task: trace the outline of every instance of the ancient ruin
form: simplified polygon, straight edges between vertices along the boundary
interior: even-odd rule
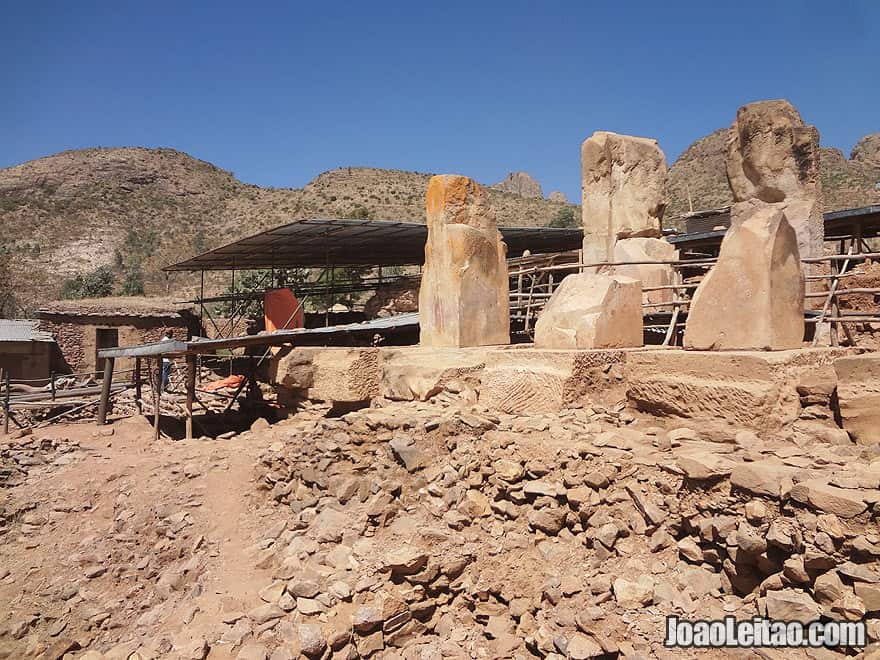
[[[798,347],[804,339],[804,277],[801,258],[819,256],[822,252],[821,183],[818,176],[818,134],[814,127],[805,126],[796,110],[787,101],[769,101],[750,104],[739,109],[731,134],[727,162],[728,177],[736,201],[731,210],[731,227],[723,241],[717,264],[702,282],[693,297],[684,338],[684,347],[696,349],[754,349],[773,350]]]
[[[802,653],[809,658],[877,657],[880,647],[880,361],[874,345],[855,345],[854,331],[870,338],[880,320],[864,303],[843,311],[838,268],[813,278],[824,286],[806,320],[826,318],[841,334],[814,348],[805,342],[803,254],[815,249],[815,134],[786,102],[767,102],[741,108],[728,165],[737,201],[715,261],[721,230],[661,238],[666,161],[655,141],[598,131],[584,143],[584,236],[568,228],[497,227],[487,192],[467,176],[431,177],[426,202],[428,225],[357,218],[313,218],[277,227],[170,267],[206,271],[240,267],[265,268],[281,302],[261,332],[244,313],[215,320],[204,291],[183,324],[177,311],[123,324],[89,301],[77,324],[98,337],[110,330],[137,340],[127,347],[74,341],[80,373],[33,384],[9,379],[9,364],[27,354],[20,337],[36,342],[35,326],[8,323],[0,344],[0,403],[8,430],[0,440],[0,657],[63,660],[207,660],[312,660],[486,658],[601,660],[620,658],[730,657],[735,652],[672,649],[663,645],[668,619],[852,623],[860,638]],[[290,268],[362,267],[357,280],[277,283],[277,252],[283,247]],[[334,299],[337,287],[362,296],[375,318],[362,320]],[[741,649],[743,657],[799,658],[800,649]],[[262,293],[216,295],[212,301],[253,303]],[[869,268],[850,293],[874,297]],[[844,217],[834,231],[847,235],[864,212]],[[75,323],[46,325],[63,342]],[[308,295],[328,301],[321,311],[304,308]],[[153,341],[167,327],[180,336]]]
[[[471,179],[456,175],[432,176],[427,193],[428,240],[425,246],[425,262],[419,294],[420,326],[420,342],[427,346],[461,347],[509,343],[508,278],[506,247],[497,229],[494,215],[483,188]]]
[[[796,234],[788,222],[785,212],[774,206],[758,206],[748,218],[733,225],[724,239],[717,264],[707,275],[693,296],[684,337],[684,347],[701,350],[729,350],[733,349],[776,350],[800,347],[804,336],[804,278],[799,258]]]
[[[604,131],[598,131],[583,142],[581,149],[584,235],[583,250],[585,264],[612,261],[616,241],[623,238],[640,237],[660,237],[663,212],[667,203],[666,188],[667,169],[665,156],[655,140],[628,136]]]
[[[653,290],[644,291],[643,299],[645,303],[669,303],[675,298],[673,289],[659,287],[669,287],[676,283],[675,271],[665,263],[643,263],[652,261],[661,262],[675,261],[678,257],[678,251],[664,239],[647,237],[617,239],[613,250],[612,259],[617,265],[599,268],[599,272],[629,277],[640,281],[643,288],[658,287]],[[629,262],[636,262],[631,265],[624,265]]]
[[[656,287],[646,293],[645,303],[667,302],[673,299],[674,272],[667,263],[645,264],[675,260],[677,252],[670,244],[659,238],[663,211],[666,203],[666,174],[665,157],[655,141],[605,132],[596,132],[582,144],[583,218],[584,237],[582,257],[587,273],[567,275],[545,306],[535,326],[535,346],[542,348],[570,348],[591,349],[637,347],[643,344],[642,311],[642,287]],[[594,268],[589,264],[606,264]]]
[[[792,104],[784,100],[755,102],[741,107],[732,126],[728,145],[727,174],[733,195],[732,220],[733,225],[750,217],[754,201],[773,205],[786,212],[786,216],[795,231],[801,258],[822,256],[823,246],[822,189],[819,174],[819,134],[815,127],[806,125]]]
[[[540,348],[564,348],[597,349],[641,346],[643,342],[641,301],[642,292],[639,280],[617,275],[610,276],[592,273],[567,276],[545,307],[535,327],[535,347]]]

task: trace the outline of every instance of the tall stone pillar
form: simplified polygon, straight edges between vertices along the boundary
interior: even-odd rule
[[[616,134],[611,132],[598,131],[582,143],[583,245],[584,263],[599,263],[612,260],[616,240],[633,237],[660,237],[662,216],[668,202],[666,188],[667,170],[665,156],[655,140]]]
[[[795,106],[785,100],[770,100],[747,104],[739,109],[729,135],[727,162],[727,174],[734,200],[731,216],[732,225],[745,220],[753,211],[755,201],[771,204],[783,211],[795,231],[801,258],[822,256],[824,244],[824,230],[822,189],[819,171],[819,135],[816,127],[805,125]]]
[[[420,343],[427,346],[458,347],[505,344],[509,343],[509,284],[505,244],[497,227],[494,212],[482,187],[468,177],[456,175],[437,175],[429,181],[426,201],[428,233],[419,297]]]
[[[753,349],[776,350],[800,347],[804,334],[804,275],[800,258],[822,255],[824,234],[821,185],[818,168],[818,133],[814,127],[805,126],[796,109],[786,100],[774,100],[749,104],[738,109],[728,146],[727,172],[734,199],[731,215],[731,226],[724,238],[717,263],[698,287],[691,303],[684,338],[684,347],[694,349]]]

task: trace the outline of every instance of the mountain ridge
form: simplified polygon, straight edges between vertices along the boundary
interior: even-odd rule
[[[301,188],[270,188],[242,182],[227,170],[174,149],[137,147],[99,147],[61,152],[0,170],[0,247],[6,247],[8,266],[17,285],[15,292],[25,310],[58,296],[62,280],[106,264],[120,271],[138,266],[142,270],[146,294],[167,294],[171,289],[192,290],[192,278],[161,272],[163,266],[276,225],[311,217],[356,217],[425,222],[424,197],[431,174],[366,167],[342,167],[322,172]],[[486,187],[500,225],[545,226],[568,202],[526,198]]]

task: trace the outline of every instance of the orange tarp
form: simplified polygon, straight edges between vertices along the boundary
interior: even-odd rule
[[[212,392],[220,389],[238,387],[245,378],[241,375],[231,375],[231,376],[212,382],[203,384],[200,389],[204,391]]]
[[[303,327],[303,310],[300,302],[288,287],[265,291],[264,296],[265,329],[269,332],[282,329],[291,329]]]

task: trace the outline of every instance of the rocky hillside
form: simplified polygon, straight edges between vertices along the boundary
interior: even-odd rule
[[[493,189],[514,194],[526,198],[543,198],[543,191],[539,182],[525,172],[510,172],[505,179],[491,186]]]
[[[727,181],[725,164],[727,140],[729,129],[724,128],[698,140],[685,150],[670,168],[669,179],[670,204],[666,213],[668,219],[690,211],[689,196],[694,210],[714,208],[730,204],[731,195]],[[863,206],[880,203],[880,134],[872,134],[861,139],[853,150],[848,160],[839,149],[824,147],[820,150],[820,163],[826,211]]]
[[[66,152],[0,170],[0,257],[12,272],[16,298],[25,310],[58,295],[62,280],[104,264],[117,270],[119,282],[136,261],[141,265],[148,294],[166,294],[172,287],[160,268],[191,255],[283,222],[314,216],[352,217],[351,216],[424,222],[424,196],[430,174],[367,168],[343,168],[323,173],[302,189],[274,189],[242,183],[230,172],[172,149],[100,148]],[[526,198],[493,189],[490,194],[501,225],[546,225],[566,203]],[[175,275],[174,290],[192,283],[183,276]]]

